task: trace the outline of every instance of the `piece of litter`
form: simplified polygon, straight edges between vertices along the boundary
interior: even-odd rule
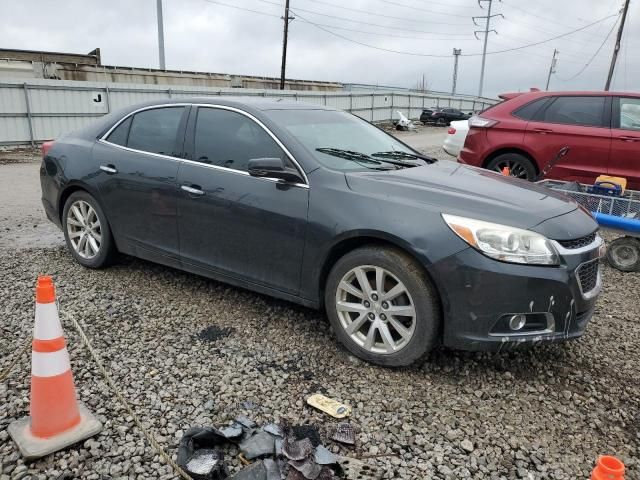
[[[305,478],[313,480],[319,476],[322,469],[320,465],[316,464],[312,457],[308,457],[308,458],[300,460],[290,460],[289,464],[301,473],[302,473]]]
[[[239,437],[243,434],[243,430],[242,425],[238,424],[239,423],[235,423],[231,425],[220,430],[220,432],[225,438],[230,439],[234,439]]]
[[[281,480],[281,473],[280,468],[278,464],[275,460],[267,458],[263,460],[264,465],[266,469],[267,475],[267,480]]]
[[[266,432],[279,437],[283,437],[283,434],[282,430],[279,425],[272,423],[265,425],[262,429]]]
[[[321,444],[321,438],[318,429],[314,425],[304,424],[290,427],[289,430],[297,440],[301,440],[305,438],[309,439],[314,447],[316,447]]]
[[[321,465],[327,465],[336,464],[338,460],[338,457],[330,451],[324,446],[320,445],[320,446],[316,447],[314,455],[315,462]]]
[[[243,415],[240,415],[234,420],[238,423],[247,428],[254,428],[256,427],[256,423],[254,421]]]
[[[335,474],[335,473],[331,468],[324,466],[316,480],[337,480],[338,478]]]
[[[273,436],[266,432],[258,431],[255,434],[244,440],[239,444],[239,448],[244,455],[246,459],[250,460],[267,455],[275,455],[275,441]]]
[[[291,460],[300,460],[304,459],[309,456],[313,451],[313,446],[310,440],[307,438],[301,440],[293,441],[290,437],[286,437],[284,441],[282,447],[282,452],[284,456]]]
[[[313,407],[318,409],[336,418],[344,418],[350,415],[352,409],[349,406],[327,397],[321,394],[314,394],[307,399],[307,403]]]
[[[209,475],[222,460],[222,455],[219,451],[211,449],[202,449],[194,452],[194,453],[189,459],[186,465],[186,470],[190,473],[198,475]]]
[[[265,466],[262,461],[258,461],[243,469],[232,477],[228,480],[267,480],[267,471]]]
[[[340,422],[335,427],[335,431],[331,434],[330,438],[338,442],[351,445],[355,444],[355,432],[353,428],[350,423],[344,422]]]

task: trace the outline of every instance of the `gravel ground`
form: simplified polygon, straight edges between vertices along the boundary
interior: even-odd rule
[[[380,469],[384,478],[421,479],[489,478],[494,479],[587,479],[598,454],[615,454],[627,463],[627,479],[640,479],[638,460],[640,433],[640,331],[639,274],[625,274],[604,267],[605,291],[585,337],[574,342],[496,354],[467,353],[438,348],[421,366],[392,370],[371,366],[353,358],[337,345],[325,319],[317,312],[141,260],[123,258],[113,267],[99,272],[81,268],[60,246],[0,242],[0,372],[19,354],[19,362],[7,380],[0,384],[0,480],[71,478],[176,478],[170,469],[146,442],[106,385],[70,323],[64,320],[79,397],[104,422],[104,430],[91,440],[25,465],[6,430],[10,422],[28,413],[30,355],[17,353],[29,336],[33,325],[33,288],[37,274],[48,273],[55,277],[61,309],[81,321],[108,369],[144,423],[172,456],[184,431],[193,426],[225,425],[240,413],[263,423],[282,420],[326,428],[333,420],[305,405],[306,397],[321,392],[353,407],[352,421],[359,431],[355,449],[325,442],[333,451],[363,459]],[[228,451],[232,473],[241,467],[235,452]],[[0,232],[4,235],[6,222],[13,217],[5,211],[0,217]],[[254,410],[242,409],[245,399],[258,405]],[[0,181],[9,169],[16,165],[0,165]]]

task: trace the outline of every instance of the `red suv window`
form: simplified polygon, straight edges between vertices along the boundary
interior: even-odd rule
[[[599,96],[562,96],[558,97],[543,110],[537,120],[543,122],[586,126],[601,127],[605,127],[605,97]]]

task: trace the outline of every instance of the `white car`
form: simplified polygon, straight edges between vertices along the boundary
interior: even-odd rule
[[[469,128],[468,124],[468,120],[460,120],[456,121],[452,121],[449,127],[447,136],[443,144],[444,151],[450,155],[457,157],[464,145]]]

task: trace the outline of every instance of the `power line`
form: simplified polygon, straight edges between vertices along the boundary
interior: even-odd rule
[[[328,2],[321,0],[308,0],[316,4],[321,4],[344,10],[380,17],[388,19],[402,20],[414,23],[432,23],[428,20],[418,19],[414,18],[393,16],[385,14],[372,12],[365,10],[352,8]],[[440,25],[459,26],[465,25],[462,23],[451,23],[435,22]]]
[[[574,28],[576,27],[563,23],[559,22],[551,18],[542,16],[527,10],[519,6],[513,5],[508,2],[505,3],[503,2],[506,7],[521,11],[527,15],[532,16],[545,21],[545,22],[549,22],[554,23],[563,27],[564,28]]]
[[[449,58],[453,56],[452,54],[426,54],[414,52],[410,52],[384,48],[358,41],[331,31],[305,18],[298,13],[296,8],[296,15],[304,22],[314,26],[332,35],[336,36],[352,43],[358,44],[366,47],[382,51],[413,56],[437,58]],[[585,26],[547,39],[529,44],[485,53],[490,55],[516,51],[547,43],[573,34],[582,31],[611,18],[616,17],[616,15],[610,15]],[[461,54],[461,56],[469,57],[482,56],[482,53],[474,53],[470,54]]]
[[[318,28],[330,34],[352,43],[378,50],[407,55],[437,58],[449,58],[454,55],[423,54],[414,52],[399,51],[380,47],[357,41],[345,36],[339,34],[328,29],[330,28],[383,36],[395,37],[396,35],[363,31],[316,23],[305,18],[296,13],[296,14],[302,21]],[[610,15],[585,26],[545,40],[516,47],[489,52],[487,52],[487,55],[497,54],[520,50],[547,43],[562,38],[566,37],[609,19],[618,15]],[[280,15],[277,15],[225,3],[215,0],[204,0],[206,2],[235,9],[280,19]],[[470,57],[483,55],[480,53],[474,53],[472,54],[464,54],[460,55]],[[432,32],[422,32],[426,34]],[[426,40],[434,40],[432,39],[423,39]]]
[[[561,81],[566,82],[570,81],[576,78],[580,75],[586,70],[596,57],[602,49],[606,43],[613,32],[618,22],[620,15],[616,15],[617,18],[606,37],[586,64],[575,74],[569,78],[565,79],[558,77]]]
[[[451,38],[430,38],[400,35],[383,32],[374,32],[331,25],[320,23],[315,23],[317,25],[328,28],[358,33],[393,38],[397,38],[427,41],[435,41],[442,40],[451,41]],[[240,7],[215,0],[204,0],[206,2],[239,10],[276,18],[281,18],[281,16],[251,9]],[[456,39],[456,41],[469,41],[473,40],[473,36],[469,34],[455,34],[432,32],[425,32],[425,34],[434,35],[446,35],[462,37],[466,36],[470,38],[466,39]]]
[[[420,37],[400,35],[383,32],[374,32],[343,27],[339,27],[334,25],[330,25],[319,23],[315,24],[321,26],[328,28],[352,32],[385,37],[390,38],[396,38],[417,40],[426,41],[452,41],[452,38],[436,38]],[[471,41],[475,41],[475,38],[471,35],[457,34],[459,37],[466,36],[470,38],[456,38],[455,42]],[[454,34],[447,34],[450,35],[456,35]],[[438,35],[435,32],[434,35]]]
[[[345,17],[328,14],[323,13],[298,7],[294,7],[296,11],[301,11],[307,13],[354,23],[382,28],[395,29],[401,28],[399,26],[383,25]],[[462,34],[449,34],[438,32],[410,29],[402,27],[402,29],[409,32],[418,33],[434,34],[452,36],[459,36]],[[263,3],[281,7],[280,3],[268,0],[256,0]]]
[[[432,10],[417,7],[412,5],[408,5],[400,3],[390,0],[379,0],[381,2],[410,9],[423,12],[447,16],[457,17],[464,18],[468,18],[468,15],[448,13],[440,12]],[[450,8],[452,5],[444,5]],[[431,4],[437,4],[432,2],[428,2]]]
[[[276,18],[280,18],[280,15],[271,14],[266,12],[262,12],[257,10],[250,9],[224,3],[214,0],[203,0],[206,1],[206,2],[239,10],[253,13]]]

